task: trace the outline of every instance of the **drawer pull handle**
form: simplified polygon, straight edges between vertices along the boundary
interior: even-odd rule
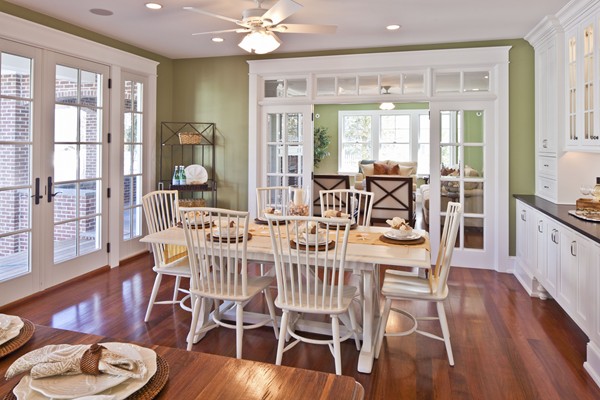
[[[575,248],[576,250],[576,243],[577,245],[576,241],[572,241],[571,246],[571,255],[575,257],[576,257],[576,253]]]
[[[544,185],[545,190],[546,189],[549,189],[549,186]]]
[[[548,164],[544,164],[544,167],[549,167],[549,165]]]

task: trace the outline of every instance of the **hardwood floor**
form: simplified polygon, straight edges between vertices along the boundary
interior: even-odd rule
[[[358,354],[351,339],[342,345],[343,374],[352,376],[365,387],[366,399],[600,399],[600,390],[583,369],[587,338],[554,301],[530,298],[512,275],[482,270],[453,268],[450,277],[450,294],[445,304],[448,317],[456,366],[448,365],[443,343],[419,335],[385,339],[380,359],[375,362],[373,372],[367,375],[355,372]],[[117,268],[84,278],[10,307],[1,308],[0,312],[19,315],[38,324],[112,337],[128,341],[185,348],[185,339],[191,318],[189,313],[176,306],[155,305],[150,323],[143,322],[148,296],[153,285],[152,258],[147,255],[130,261]],[[322,346],[300,344],[284,355],[283,364],[334,373],[333,360],[327,348]],[[275,361],[276,343],[272,328],[266,327],[244,333],[244,358],[271,363]],[[235,332],[222,328],[210,331],[192,350],[235,357]],[[412,311],[434,311],[434,306],[406,304],[401,305]],[[247,308],[266,311],[266,307],[259,298]],[[172,282],[165,278],[167,282],[159,296],[169,296]],[[399,327],[405,322],[393,315],[388,323]]]

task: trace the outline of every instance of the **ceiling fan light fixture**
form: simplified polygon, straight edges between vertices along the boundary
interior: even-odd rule
[[[380,104],[379,108],[382,110],[386,110],[386,111],[395,109],[395,104],[390,102],[384,102]]]
[[[271,52],[275,50],[280,46],[281,42],[277,36],[270,32],[266,31],[254,31],[247,34],[238,45],[240,47],[246,51],[250,53],[261,54],[265,54]]]

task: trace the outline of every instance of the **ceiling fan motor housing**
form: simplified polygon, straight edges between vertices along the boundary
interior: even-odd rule
[[[268,19],[263,19],[262,17],[267,10],[260,8],[250,8],[252,9],[247,9],[243,11],[243,22],[249,25],[258,26],[267,26],[272,25],[272,21]]]

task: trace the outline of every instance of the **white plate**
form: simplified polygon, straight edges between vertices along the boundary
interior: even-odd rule
[[[398,240],[409,241],[416,240],[420,238],[421,238],[421,234],[417,232],[414,231],[410,234],[406,236],[399,236],[393,231],[388,231],[384,233],[384,237],[394,240]]]
[[[215,229],[213,232],[213,236],[216,237],[228,237],[228,229],[223,232],[222,233],[219,229]],[[243,237],[244,233],[244,229],[237,229],[237,237],[235,233],[236,232],[233,232],[229,233],[229,237],[236,237],[238,238]]]
[[[328,237],[327,233],[321,231],[318,237],[319,238],[318,243],[316,239],[316,234],[314,235],[315,237],[308,240],[305,236],[301,236],[297,237],[297,243],[304,245],[316,245],[314,244],[320,245],[328,243]],[[322,231],[324,230],[319,230]]]
[[[8,328],[0,333],[0,345],[1,345],[18,336],[24,324],[23,320],[17,316],[7,315],[2,314],[3,318],[3,324],[6,325],[6,321],[8,318]]]
[[[195,164],[191,164],[185,168],[186,180],[186,184],[190,185],[193,184],[205,184],[208,180],[208,174],[206,170],[203,166]]]
[[[13,391],[18,400],[41,400],[50,397],[56,399],[66,399],[94,395],[112,395],[119,399],[124,399],[144,386],[157,371],[156,354],[153,350],[126,343],[101,343],[108,349],[132,359],[141,359],[146,366],[147,370],[146,376],[142,379],[134,379],[123,377],[117,377],[103,374],[96,376],[82,374],[67,376],[59,376],[32,380],[29,375],[24,376]],[[108,383],[103,383],[110,381],[110,386],[107,387]],[[104,385],[104,389],[98,391]],[[115,383],[117,379],[121,381]]]

